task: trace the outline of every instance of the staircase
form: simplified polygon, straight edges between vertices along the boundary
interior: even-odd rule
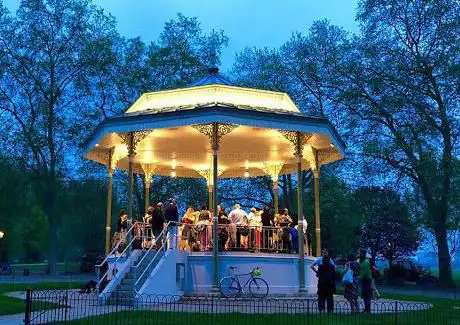
[[[144,251],[140,254],[136,262],[130,268],[115,290],[112,292],[109,303],[114,304],[117,302],[121,305],[133,305],[137,293],[160,261],[165,254],[165,250],[163,249],[157,251],[156,250]]]

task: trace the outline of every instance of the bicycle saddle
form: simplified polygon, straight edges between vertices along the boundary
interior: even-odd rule
[[[229,266],[229,269],[234,270],[239,268],[236,266]]]

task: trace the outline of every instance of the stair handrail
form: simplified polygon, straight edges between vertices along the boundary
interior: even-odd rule
[[[166,238],[165,238],[168,231],[170,225],[174,224],[178,224],[178,222],[173,221],[169,221],[162,231],[159,235],[160,236],[157,237],[162,238],[162,243],[161,245],[152,259],[141,274],[137,279],[133,286],[136,293],[138,293],[138,291],[136,287],[142,278],[149,268],[151,264],[155,261],[160,252],[163,251],[165,246],[167,242]],[[135,268],[139,267],[139,266],[144,259],[149,255],[154,246],[153,243],[147,252],[146,252],[142,258],[134,267]]]
[[[105,273],[100,279],[100,268],[108,261],[109,257],[113,255],[118,249],[119,245],[123,242],[125,238],[127,238],[129,234],[133,232],[133,230],[137,223],[133,223],[133,224],[130,228],[124,235],[117,243],[110,253],[100,264],[96,265],[97,285],[96,285],[99,292],[99,287],[102,282],[107,276],[109,272],[109,268]],[[132,244],[136,238],[136,236],[132,236],[132,237],[131,241],[127,244],[125,248],[120,254],[114,262],[115,266],[121,257],[122,258],[125,255],[127,251],[132,245]]]

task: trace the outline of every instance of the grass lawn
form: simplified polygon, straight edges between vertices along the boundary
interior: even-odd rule
[[[307,317],[303,315],[275,314],[244,314],[238,313],[222,314],[179,313],[167,312],[145,311],[127,311],[92,317],[65,323],[74,325],[85,324],[108,324],[117,323],[134,325],[147,324],[160,324],[164,325],[183,324],[188,324],[205,325],[209,324],[230,325],[254,325],[258,324],[269,325],[280,324],[284,325],[289,324],[313,324],[324,325],[328,324],[332,325],[339,324],[347,325],[356,324],[371,324],[375,325],[394,324],[423,325],[456,325],[460,324],[460,302],[448,299],[405,296],[388,294],[384,297],[403,300],[430,302],[434,306],[430,311],[410,312],[395,314],[367,315],[363,314],[347,315],[310,315]]]
[[[59,282],[44,282],[42,283],[0,283],[0,315],[15,314],[24,312],[25,308],[25,304],[24,300],[17,298],[10,297],[3,295],[7,292],[16,291],[23,291],[28,289],[45,290],[60,289],[75,288],[79,288],[82,283],[68,282],[63,283]],[[31,307],[35,310],[42,309],[49,309],[55,307],[55,304],[50,303],[46,303],[40,302],[40,306],[36,305]]]

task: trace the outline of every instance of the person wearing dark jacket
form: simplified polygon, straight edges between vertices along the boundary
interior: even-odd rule
[[[165,221],[162,210],[162,204],[157,204],[157,205],[152,213],[152,216],[149,221],[150,221],[152,231],[153,235],[154,236],[156,241],[158,241],[160,235],[163,230]]]
[[[262,245],[261,250],[268,250],[269,248],[269,240],[272,236],[272,231],[271,227],[273,226],[273,221],[274,217],[273,214],[268,206],[265,206],[261,215],[261,220],[263,228],[262,229]]]
[[[327,312],[329,313],[333,312],[334,306],[333,296],[335,289],[335,268],[330,262],[329,256],[325,256],[327,257],[323,257],[322,264],[318,268],[317,276],[318,278],[318,307],[320,312],[323,312],[325,308],[327,302]]]
[[[172,199],[170,199],[165,209],[165,222],[167,223],[171,221],[174,222],[178,222],[179,218],[178,209],[176,204],[174,200]]]
[[[175,200],[171,199],[169,199],[168,203],[165,209],[165,221],[168,225],[167,236],[168,244],[168,248],[173,250],[176,246],[177,238],[177,231],[179,218],[178,209]]]
[[[120,210],[120,215],[117,221],[117,232],[121,233],[122,232],[124,231],[125,233],[127,230],[127,221],[128,217],[126,211],[123,209]]]

